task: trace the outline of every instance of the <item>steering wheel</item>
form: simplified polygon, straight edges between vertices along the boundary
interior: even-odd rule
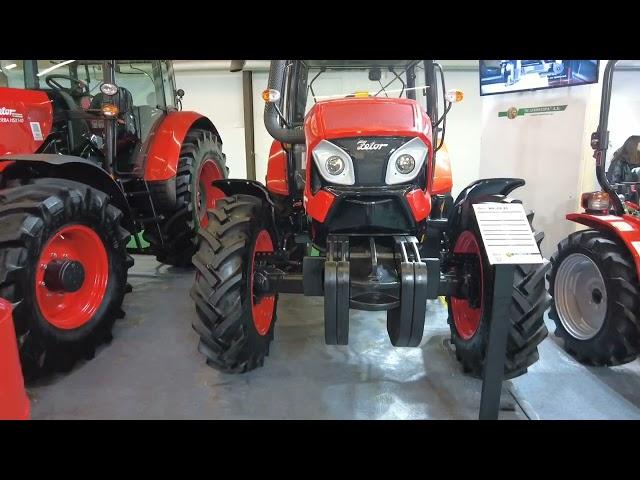
[[[45,81],[48,86],[55,90],[66,92],[73,96],[82,96],[89,95],[89,85],[84,81],[67,75],[57,74],[54,74],[45,76]],[[60,84],[57,80],[67,80],[71,83],[71,87],[66,87]]]

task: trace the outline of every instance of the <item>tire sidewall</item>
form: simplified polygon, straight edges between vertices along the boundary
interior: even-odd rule
[[[273,333],[276,321],[276,317],[278,298],[275,294],[274,310],[269,329],[264,335],[260,335],[255,325],[253,317],[251,291],[251,283],[253,264],[253,258],[256,247],[257,236],[261,230],[266,230],[269,234],[275,251],[277,248],[276,236],[271,219],[271,215],[265,203],[266,202],[262,202],[253,209],[253,217],[258,220],[250,223],[249,230],[247,236],[247,247],[245,250],[243,261],[245,267],[242,273],[242,285],[241,294],[244,323],[248,337],[248,342],[252,347],[257,346],[261,350],[265,349],[268,345],[273,337]]]
[[[552,317],[557,318],[556,325],[561,331],[563,338],[572,344],[578,344],[590,349],[592,348],[599,349],[603,338],[619,335],[616,329],[616,325],[612,318],[616,295],[616,290],[611,286],[609,270],[597,253],[587,248],[582,244],[569,245],[561,251],[554,260],[550,281],[549,289],[550,293],[553,297],[552,312]],[[563,261],[570,255],[576,253],[583,254],[593,261],[597,267],[603,279],[607,296],[607,312],[602,326],[596,335],[591,338],[586,340],[582,340],[575,337],[565,328],[560,318],[555,302],[555,278],[558,270]],[[621,253],[624,257],[623,248],[615,240],[599,232],[604,237],[615,242]]]
[[[470,231],[475,237],[479,247],[481,255],[482,269],[482,301],[483,309],[482,314],[478,328],[472,337],[468,339],[464,339],[458,332],[454,320],[451,302],[448,302],[448,311],[451,325],[452,341],[461,350],[460,354],[475,359],[474,363],[478,363],[482,362],[482,354],[486,349],[491,317],[491,311],[493,292],[493,284],[492,280],[494,272],[493,266],[489,263],[488,258],[475,217],[467,224],[467,228],[458,233],[452,243],[454,247],[463,231]]]
[[[217,167],[222,174],[222,178],[226,178],[226,167],[222,152],[218,145],[215,141],[207,140],[203,142],[202,147],[195,152],[194,157],[194,172],[190,180],[191,184],[191,190],[193,193],[191,197],[191,210],[193,218],[194,230],[196,232],[201,228],[198,204],[198,194],[200,187],[200,181],[202,170],[206,161],[210,160],[214,161]]]
[[[21,288],[24,293],[22,303],[19,308],[25,310],[30,320],[30,331],[35,331],[60,343],[74,343],[90,335],[98,328],[102,327],[102,323],[105,317],[109,315],[113,305],[119,305],[125,293],[126,275],[125,257],[126,253],[117,237],[118,233],[118,225],[104,225],[99,218],[85,213],[80,215],[74,215],[73,219],[54,216],[49,224],[45,225],[39,237],[33,240],[29,247],[30,254],[26,271]],[[57,231],[66,226],[75,224],[82,225],[93,230],[101,239],[108,257],[109,269],[109,276],[106,290],[101,304],[92,318],[86,324],[74,329],[62,329],[55,326],[44,318],[37,303],[35,292],[36,284],[36,274],[39,267],[39,259],[41,250]]]

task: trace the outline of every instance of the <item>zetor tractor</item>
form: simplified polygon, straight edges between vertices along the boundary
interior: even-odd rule
[[[198,316],[194,328],[200,335],[199,350],[206,356],[208,364],[223,371],[241,373],[263,365],[273,336],[279,292],[324,296],[325,343],[345,346],[349,333],[349,309],[386,311],[388,336],[395,347],[417,347],[422,340],[427,300],[447,296],[452,343],[465,370],[481,377],[487,350],[494,271],[488,261],[471,205],[478,202],[513,202],[507,195],[525,181],[507,178],[478,180],[464,189],[449,209],[444,206],[452,183],[436,156],[443,143],[446,115],[454,101],[461,100],[461,92],[452,91],[446,94],[441,66],[431,60],[379,61],[348,61],[276,60],[271,62],[264,117],[266,128],[273,138],[265,186],[253,180],[219,180],[213,184],[227,195],[210,211],[208,227],[199,231],[200,247],[193,260],[197,270],[192,293]],[[537,346],[547,335],[542,316],[547,307],[543,266],[519,265],[514,280],[505,371],[507,378],[519,375],[538,359]],[[438,102],[445,111],[438,116]]]
[[[189,265],[196,248],[196,231],[207,223],[206,211],[222,194],[211,185],[212,180],[228,177],[219,134],[210,120],[194,112],[180,111],[182,90],[175,91],[172,64],[166,61],[67,60],[0,61],[0,296],[14,303],[14,319],[25,377],[30,378],[55,370],[68,370],[78,358],[91,358],[98,343],[110,340],[114,320],[124,315],[120,308],[127,289],[127,272],[134,262],[125,249],[131,236],[142,231],[160,260],[171,265]]]
[[[557,253],[550,258],[553,266],[549,276],[549,286],[553,301],[550,316],[556,323],[556,333],[564,342],[565,349],[579,361],[589,365],[617,365],[633,361],[640,352],[640,207],[637,202],[640,186],[639,169],[631,167],[637,163],[639,136],[632,135],[614,155],[609,172],[614,183],[610,182],[605,173],[606,155],[610,140],[608,126],[615,70],[621,75],[634,75],[633,69],[625,71],[626,61],[612,60],[605,67],[598,129],[590,138],[596,161],[596,176],[602,190],[583,194],[581,199],[584,212],[568,214],[566,218],[589,228],[574,233],[559,243]],[[622,134],[637,134],[638,125],[633,125],[628,114],[628,98],[624,98],[625,119],[618,126],[627,125],[636,131],[615,133],[622,144]],[[620,175],[624,165],[630,175]]]

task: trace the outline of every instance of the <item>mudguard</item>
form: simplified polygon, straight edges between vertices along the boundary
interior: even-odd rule
[[[10,155],[0,156],[0,166],[6,166],[0,169],[1,175],[19,178],[34,178],[39,177],[62,178],[83,183],[106,193],[110,196],[111,202],[124,213],[123,226],[134,234],[136,230],[125,194],[118,184],[101,166],[80,157],[52,154],[32,154],[30,155]]]
[[[638,275],[640,281],[640,218],[626,214],[622,216],[610,215],[595,215],[584,213],[573,213],[566,216],[568,220],[575,222],[600,231],[606,231],[619,239],[626,245],[630,252],[635,263]]]
[[[516,178],[490,178],[475,181],[461,191],[457,198],[451,211],[448,223],[450,231],[460,231],[468,228],[468,222],[473,213],[472,206],[474,203],[485,202],[500,201],[518,187],[524,186],[526,182],[522,179]]]
[[[156,181],[166,181],[176,176],[178,165],[179,157],[183,142],[188,132],[195,127],[211,131],[218,139],[222,143],[220,135],[211,120],[198,113],[189,111],[172,111],[167,114],[153,129],[147,141],[146,155],[143,160],[144,168],[144,179],[151,182]]]

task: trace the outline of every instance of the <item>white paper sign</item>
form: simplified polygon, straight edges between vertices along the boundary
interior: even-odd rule
[[[522,204],[481,203],[473,205],[484,245],[490,264],[527,264],[544,263],[528,221]]]

